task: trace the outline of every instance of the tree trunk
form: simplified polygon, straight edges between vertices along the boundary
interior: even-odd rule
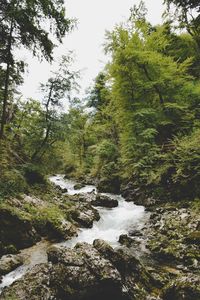
[[[50,131],[51,127],[51,123],[50,123],[47,128],[45,136],[38,149],[36,149],[36,150],[33,154],[31,158],[32,161],[35,160],[40,152],[46,144],[49,138]]]
[[[6,66],[5,83],[4,87],[3,100],[3,105],[1,121],[0,134],[0,139],[3,139],[4,135],[4,131],[6,123],[6,115],[8,100],[8,93],[10,74],[11,56],[12,37],[13,29],[13,21],[11,21],[10,30],[8,41],[8,50]]]

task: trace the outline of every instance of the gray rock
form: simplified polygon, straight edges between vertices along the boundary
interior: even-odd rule
[[[22,218],[10,210],[5,208],[1,208],[0,211],[0,229],[1,243],[3,246],[2,248],[7,246],[12,245],[18,250],[19,249],[25,248],[33,245],[40,240],[40,238],[33,226],[32,222],[28,219],[24,218]]]
[[[118,205],[118,201],[114,199],[113,199],[110,197],[105,195],[97,194],[96,197],[96,199],[91,202],[92,205],[97,206],[105,207],[110,208],[117,207]]]
[[[0,275],[4,275],[8,273],[9,273],[15,269],[19,266],[23,264],[23,259],[21,255],[4,255],[0,260]]]
[[[78,183],[74,185],[74,190],[78,190],[86,186],[85,185],[84,183]]]
[[[186,275],[174,280],[167,285],[163,290],[163,295],[162,295],[164,300],[191,300],[199,300],[200,298],[200,277],[196,275],[190,274]]]
[[[84,203],[80,202],[82,203],[78,203],[76,209],[72,215],[73,220],[75,220],[79,225],[81,227],[91,228],[93,225],[93,224],[94,221],[98,221],[100,218],[100,216],[97,210],[92,207],[89,203]]]
[[[126,249],[119,249],[115,250],[102,240],[96,240],[93,246],[86,243],[78,243],[73,250],[62,247],[54,246],[48,250],[48,257],[49,263],[37,265],[22,278],[9,287],[5,289],[0,297],[1,300],[15,299],[26,300],[48,300],[52,299],[61,300],[94,300],[108,300],[112,299],[119,300],[138,299],[145,300],[150,293],[151,289],[151,277],[137,259]]]
[[[22,278],[19,280],[15,282],[9,287],[4,289],[3,293],[0,295],[0,299],[3,300],[28,300],[26,299],[33,300],[45,300],[56,299],[61,300],[58,298],[56,298],[56,295],[54,287],[51,287],[50,277],[51,271],[51,266],[47,264],[41,264],[36,266],[30,271]]]

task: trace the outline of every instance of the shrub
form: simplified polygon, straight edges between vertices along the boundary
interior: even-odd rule
[[[46,182],[44,175],[39,166],[31,164],[26,164],[24,167],[24,175],[28,184],[30,185],[37,184],[45,184]]]

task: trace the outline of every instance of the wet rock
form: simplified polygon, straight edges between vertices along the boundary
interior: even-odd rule
[[[96,221],[100,220],[100,216],[97,210],[93,208],[90,204],[86,203],[79,203],[76,208],[76,209],[72,215],[73,220],[75,220],[79,225],[81,227],[91,228],[93,226],[93,222]]]
[[[112,199],[111,197],[105,195],[97,194],[96,197],[96,199],[91,202],[92,205],[97,206],[105,207],[110,208],[117,207],[118,205],[118,201],[116,199]]]
[[[74,201],[79,202],[77,201],[81,202],[92,203],[90,202],[95,201],[96,197],[95,190],[92,191],[87,193],[78,194],[74,194],[76,195],[72,196]]]
[[[84,186],[85,188],[85,184],[83,183],[78,183],[74,185],[74,190],[78,190],[83,188]]]
[[[186,242],[189,243],[200,245],[200,231],[194,231],[190,233],[186,238]]]
[[[114,249],[108,245],[105,241],[97,239],[93,244],[96,249],[107,259],[109,259],[119,272],[122,277],[122,284],[126,287],[126,291],[130,298],[128,299],[134,299],[136,300],[141,299],[145,299],[152,289],[152,286],[156,284],[155,280],[140,262],[127,247],[122,248]]]
[[[12,245],[17,249],[20,249],[28,247],[33,245],[40,240],[40,238],[33,226],[31,221],[27,218],[18,216],[15,212],[5,208],[1,208],[0,211],[0,234],[1,238],[2,248],[7,246]]]
[[[67,193],[68,191],[68,189],[66,188],[64,188],[60,191],[63,193]]]
[[[0,299],[2,300],[6,300],[10,299],[15,300],[25,300],[29,299],[30,300],[45,300],[56,299],[61,300],[58,298],[56,298],[55,288],[51,286],[50,279],[51,266],[47,264],[41,264],[36,266],[30,271],[22,278],[19,280],[15,282],[9,287],[4,289],[3,293],[0,295]]]
[[[119,239],[119,243],[128,247],[130,247],[137,243],[138,242],[126,234],[121,234],[123,235],[120,235]]]
[[[57,191],[63,193],[63,194],[68,192],[68,189],[66,188],[61,187],[59,184],[54,184]]]
[[[51,281],[52,285],[58,287],[59,293],[62,295],[63,299],[82,299],[86,300],[99,299],[123,299],[123,295],[121,283],[121,277],[119,273],[108,260],[102,257],[96,249],[90,245],[85,243],[77,244],[74,249],[50,249],[48,255],[49,259],[53,264],[53,271]]]
[[[164,288],[163,293],[163,299],[166,300],[193,300],[199,300],[200,298],[200,277],[192,274],[187,274],[189,275],[183,276],[171,282]]]
[[[4,275],[8,273],[9,273],[15,269],[19,266],[23,264],[23,259],[21,255],[4,255],[0,260],[0,275]]]
[[[75,226],[70,222],[63,219],[62,221],[55,223],[49,220],[48,220],[46,225],[45,228],[46,236],[47,234],[48,238],[58,241],[63,240],[63,239],[68,240],[72,237],[77,235],[77,231],[78,231],[77,227]]]
[[[102,255],[107,259],[111,260],[112,261],[115,256],[115,252],[113,248],[107,243],[103,240],[99,239],[95,239],[97,240],[94,240],[93,244],[94,248],[98,250],[98,252]]]
[[[125,185],[122,189],[121,193],[127,202],[133,202],[137,205],[142,205],[146,207],[147,208],[149,208],[155,205],[158,201],[152,197],[149,197],[145,192],[145,188],[140,188],[136,187],[133,183],[129,182],[126,186]]]
[[[100,180],[97,185],[97,188],[99,192],[111,193],[116,194],[120,194],[120,181],[118,177],[112,177],[114,178],[106,179],[108,178],[104,179],[106,178]]]
[[[48,256],[49,264],[41,264],[36,266],[23,277],[8,288],[6,288],[0,298],[2,300],[14,299],[27,300],[45,300],[49,299],[64,300],[73,300],[77,299],[82,300],[108,300],[112,299],[119,300],[139,300],[137,299],[145,300],[150,296],[152,289],[152,278],[138,260],[126,249],[114,249],[105,242],[101,240],[95,240],[94,246],[84,243],[77,244],[74,249],[68,249],[63,247],[53,246],[48,249]]]
[[[131,202],[139,202],[140,205],[144,200],[145,198],[145,196],[144,194],[139,188],[135,187],[133,183],[129,183],[125,186],[124,186],[121,193],[122,195],[126,200],[126,201]]]
[[[130,230],[129,233],[130,236],[133,237],[139,237],[143,236],[143,234],[141,230]]]

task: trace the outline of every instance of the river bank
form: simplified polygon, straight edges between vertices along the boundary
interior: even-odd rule
[[[11,277],[19,280],[3,291],[0,299],[48,299],[89,299],[96,296],[95,289],[100,288],[102,292],[101,297],[107,298],[114,295],[122,299],[198,299],[199,295],[199,241],[198,237],[199,223],[199,207],[197,203],[193,202],[187,204],[187,208],[183,208],[181,203],[161,205],[150,205],[147,212],[142,206],[137,206],[130,201],[126,202],[121,196],[105,194],[96,195],[96,188],[91,185],[87,186],[77,185],[72,181],[66,180],[61,176],[55,176],[51,179],[54,183],[55,196],[47,201],[32,197],[20,199],[20,205],[15,198],[9,205],[16,203],[15,208],[25,207],[24,215],[29,221],[33,228],[28,227],[32,238],[34,229],[38,239],[32,239],[33,244],[42,238],[47,237],[51,242],[41,241],[29,251],[29,257],[20,261],[16,260],[16,264],[11,264],[11,273],[3,277],[2,286],[6,286],[5,282],[12,283]],[[39,208],[40,226],[38,226],[38,216],[33,208]],[[30,214],[30,205],[34,216],[28,218],[26,214]],[[64,273],[72,275],[70,280],[65,278]],[[32,283],[28,285],[30,289],[25,288],[27,280]],[[27,253],[24,249],[25,253],[21,253],[22,257],[27,257]],[[90,264],[94,264],[96,275],[94,276],[94,271]],[[48,291],[46,298],[44,298],[44,290]],[[39,289],[33,290],[33,286],[37,285]],[[15,233],[22,228],[18,226]],[[43,211],[51,211],[50,215]],[[51,216],[56,207],[56,213]],[[104,267],[106,271],[99,271]],[[13,271],[14,266],[19,268]],[[75,246],[74,251],[69,250]],[[81,279],[77,283],[77,277]],[[40,255],[35,254],[38,250]],[[32,262],[27,264],[27,260]]]

